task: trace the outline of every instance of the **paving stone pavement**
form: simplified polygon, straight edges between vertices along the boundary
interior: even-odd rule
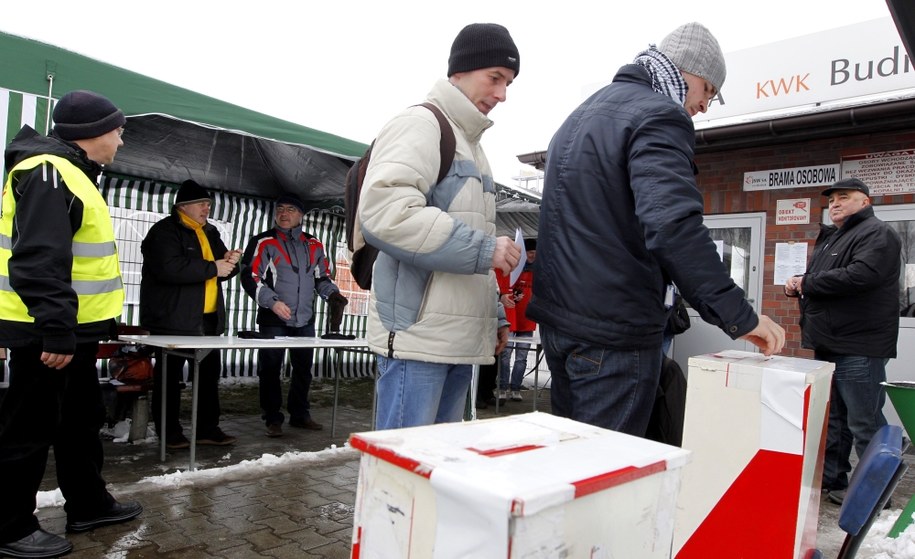
[[[188,471],[189,451],[168,451],[165,462],[160,461],[158,443],[154,438],[134,444],[105,441],[106,463],[104,473],[113,494],[121,500],[139,500],[145,512],[133,522],[101,528],[87,533],[65,535],[74,545],[73,558],[247,558],[264,557],[287,558],[345,558],[350,556],[355,494],[358,478],[359,452],[344,446],[350,433],[371,430],[370,411],[342,405],[338,407],[336,436],[330,436],[331,407],[312,407],[312,416],[326,427],[321,432],[284,427],[285,435],[279,439],[264,436],[264,426],[258,415],[225,415],[220,423],[224,431],[239,438],[232,447],[197,447],[197,467],[201,471],[261,458],[264,454],[281,455],[287,452],[315,452],[317,457],[306,462],[280,462],[274,466],[224,475],[173,487],[150,482],[147,478]],[[826,559],[837,556],[844,534],[837,526],[838,507],[822,500],[818,544]],[[45,507],[37,512],[44,529],[64,535],[66,518],[62,507]],[[915,490],[915,456],[910,449],[906,459],[912,468],[897,490],[895,501],[901,506]],[[525,402],[509,402],[499,410],[499,415],[531,412],[533,391],[524,391]],[[52,455],[41,490],[57,489]],[[479,412],[480,419],[497,416],[492,406]],[[549,411],[547,392],[539,400],[540,411]],[[256,384],[251,397],[256,399]]]

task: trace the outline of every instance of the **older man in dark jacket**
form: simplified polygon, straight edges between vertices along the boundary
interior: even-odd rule
[[[691,116],[707,110],[709,101],[718,93],[726,75],[723,53],[711,32],[696,22],[679,27],[665,38],[659,49],[653,45],[619,70],[612,83],[594,94],[573,112],[554,136],[548,152],[532,301],[526,314],[540,324],[545,353],[552,375],[551,407],[557,415],[639,436],[645,434],[660,376],[662,335],[668,313],[664,305],[666,288],[672,281],[705,321],[718,326],[732,338],[747,338],[768,355],[782,350],[785,331],[765,316],[757,316],[741,289],[732,281],[703,222],[703,202],[694,179],[694,129]]]
[[[837,505],[843,502],[851,467],[849,459],[853,442],[860,459],[875,432],[887,422],[882,412],[885,401],[885,392],[881,383],[886,379],[885,363],[896,355],[900,311],[899,282],[901,270],[901,240],[894,230],[875,216],[868,187],[858,179],[844,179],[827,188],[822,194],[828,197],[829,213],[833,225],[823,227],[817,240],[806,273],[787,279],[785,294],[799,299],[803,346],[814,350],[816,359],[835,363],[832,386],[822,488]]]
[[[140,324],[153,334],[170,335],[222,335],[225,327],[225,305],[220,284],[238,273],[237,265],[242,251],[227,249],[215,227],[208,222],[211,200],[209,193],[194,181],[188,180],[179,188],[171,214],[151,227],[141,245],[143,260],[140,299]],[[180,377],[187,358],[169,355],[167,364],[168,378],[164,380],[167,399],[166,418],[161,418],[162,359],[157,359],[154,380],[153,413],[157,431],[171,449],[189,448],[190,444],[184,434],[178,418],[180,407]],[[219,352],[213,350],[199,363],[199,403],[197,444],[222,446],[234,443],[235,438],[225,434],[219,427],[219,408],[218,385],[221,365]]]

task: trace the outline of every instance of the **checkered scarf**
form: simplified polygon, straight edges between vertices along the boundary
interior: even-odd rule
[[[649,49],[639,53],[633,62],[645,68],[650,75],[653,91],[666,95],[683,105],[685,101],[688,87],[679,70],[668,57],[657,49],[655,45],[650,45]]]

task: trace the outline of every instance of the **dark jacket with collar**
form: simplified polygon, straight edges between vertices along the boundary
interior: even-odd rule
[[[58,172],[50,164],[17,175],[13,189],[17,201],[13,256],[16,264],[10,267],[10,277],[18,286],[17,291],[35,319],[34,324],[0,319],[0,344],[6,348],[39,343],[46,352],[72,354],[76,344],[108,339],[117,333],[114,319],[84,324],[77,324],[78,298],[71,286],[72,240],[75,233],[82,225],[83,203],[67,188],[57,188],[63,182]],[[98,164],[88,159],[86,152],[76,144],[64,141],[54,136],[43,136],[28,126],[24,126],[6,149],[5,162],[7,171],[28,157],[47,154],[59,156],[71,162],[95,182],[102,169]]]
[[[526,315],[571,336],[600,346],[616,348],[643,348],[660,345],[667,315],[664,303],[665,285],[672,280],[705,321],[718,326],[734,339],[756,328],[759,320],[739,287],[731,279],[703,222],[703,200],[694,180],[694,126],[683,105],[652,90],[648,71],[635,64],[622,67],[611,83],[590,97],[567,118],[549,145],[539,230],[532,299]]]
[[[177,210],[173,208],[171,214],[152,226],[143,241],[141,247],[143,259],[140,299],[140,325],[154,334],[173,335],[204,335],[203,318],[206,280],[218,276],[215,262],[203,259],[201,248],[195,231],[182,223]],[[215,227],[207,222],[204,229],[215,259],[221,259],[228,250]],[[237,274],[239,270],[237,266],[232,274],[225,278],[218,278],[217,297],[218,334],[223,334],[225,325],[225,308],[222,283]]]
[[[803,295],[799,300],[801,313],[802,343],[806,348],[843,355],[855,355],[889,358],[896,356],[900,309],[899,286],[901,267],[901,241],[896,232],[875,216],[873,208],[869,206],[848,217],[841,229],[831,225],[822,227],[801,286]]]

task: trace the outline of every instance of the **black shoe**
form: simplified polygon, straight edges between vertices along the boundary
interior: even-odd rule
[[[16,541],[0,544],[0,556],[5,556],[17,558],[48,558],[57,557],[69,553],[73,547],[69,541],[59,536],[52,534],[41,529],[37,529],[32,533]]]
[[[832,490],[828,492],[826,496],[829,501],[833,503],[838,505],[842,505],[844,501],[846,494],[846,490]]]
[[[103,526],[125,522],[137,517],[143,510],[142,506],[136,501],[130,501],[123,503],[115,502],[110,508],[94,518],[79,520],[72,520],[68,519],[66,526],[66,531],[72,533],[89,531]]]
[[[218,426],[205,435],[198,435],[195,442],[199,445],[224,446],[234,444],[237,439],[224,433]]]
[[[316,422],[313,419],[309,418],[307,419],[290,419],[289,425],[293,427],[305,429],[310,430],[323,430],[323,425]]]
[[[488,408],[488,404],[486,401],[482,400],[476,400],[475,405],[476,409],[486,409]]]

